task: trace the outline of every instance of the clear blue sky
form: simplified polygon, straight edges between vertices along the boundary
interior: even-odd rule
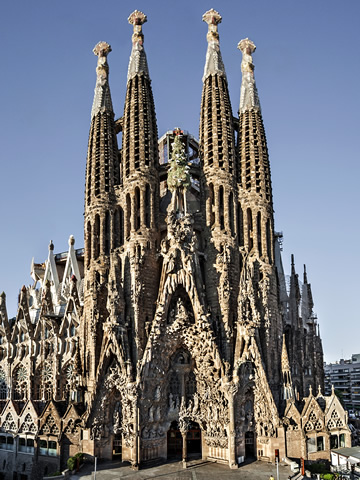
[[[111,44],[113,50],[109,57],[111,90],[116,117],[122,116],[132,29],[127,22],[128,15],[136,8],[148,15],[148,22],[144,26],[145,42],[153,88],[160,135],[178,125],[198,137],[198,128],[207,26],[201,19],[204,12],[211,8],[217,9],[224,19],[219,28],[222,54],[228,77],[233,113],[238,114],[241,53],[236,49],[238,41],[248,36],[258,47],[254,55],[255,71],[269,147],[272,172],[276,230],[284,232],[283,260],[286,271],[290,270],[290,254],[294,252],[297,269],[300,275],[306,263],[320,325],[326,362],[360,352],[359,299],[360,295],[359,214],[359,149],[360,1],[307,0],[195,1],[170,2],[166,1],[63,0],[59,2],[14,0],[2,2],[0,36],[2,49],[0,85],[1,105],[0,109],[1,177],[0,291],[6,291],[9,316],[15,316],[17,294],[22,285],[32,283],[29,273],[32,256],[37,263],[46,260],[49,240],[53,239],[56,252],[68,250],[68,235],[74,234],[77,248],[83,247],[83,203],[86,150],[95,77],[96,58],[91,51],[98,41],[104,40]]]

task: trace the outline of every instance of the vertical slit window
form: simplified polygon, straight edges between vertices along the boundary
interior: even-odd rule
[[[129,194],[127,194],[126,197],[126,237],[127,239],[130,237],[131,225],[131,199]]]
[[[272,262],[272,248],[271,233],[271,226],[270,219],[268,219],[266,223],[266,237],[267,249],[267,253],[270,265]]]
[[[252,249],[253,247],[253,227],[252,212],[250,208],[248,208],[247,211],[247,223],[248,243],[248,249],[249,253]]]
[[[261,214],[262,213],[258,212],[257,217],[257,236],[258,250],[259,256],[262,256],[262,240],[261,221]]]
[[[135,228],[137,230],[139,230],[141,225],[141,214],[140,195],[140,191],[139,187],[136,187],[135,190],[135,216],[136,214],[135,223],[136,223]]]
[[[94,232],[94,257],[96,260],[99,256],[100,252],[100,219],[99,215],[96,215],[95,217]]]
[[[219,211],[220,227],[222,231],[225,227],[224,220],[224,190],[223,186],[220,186],[219,191]]]
[[[145,223],[147,228],[150,228],[150,222],[151,214],[150,216],[151,204],[151,195],[150,188],[149,184],[146,184],[145,197]]]

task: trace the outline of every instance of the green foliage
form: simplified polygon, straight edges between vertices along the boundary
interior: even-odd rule
[[[54,472],[50,474],[47,475],[47,477],[53,477],[62,475],[63,474],[59,471],[55,471],[57,472]]]
[[[169,163],[170,168],[169,168],[167,181],[168,187],[170,191],[174,191],[179,188],[186,190],[190,187],[191,183],[189,172],[190,168],[187,161],[187,157],[184,146],[179,135],[176,135],[174,141],[172,145],[172,149],[171,160]]]
[[[69,469],[70,470],[74,470],[78,465],[82,464],[84,459],[84,454],[81,452],[77,452],[73,457],[69,457],[69,458],[67,461],[67,465]]]
[[[67,461],[67,465],[70,471],[74,470],[77,464],[77,459],[74,457],[69,457],[69,459]]]
[[[326,474],[322,474],[321,477],[324,480],[333,480],[335,476],[333,475],[335,474],[329,473],[324,473]]]

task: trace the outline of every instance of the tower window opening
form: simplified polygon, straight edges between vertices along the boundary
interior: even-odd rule
[[[259,256],[262,256],[262,240],[261,221],[261,214],[262,213],[258,212],[257,217],[257,236],[258,250]]]
[[[224,190],[223,186],[220,186],[219,191],[219,208],[220,226],[221,230],[224,230],[225,226],[224,221]]]
[[[247,211],[247,223],[248,243],[248,251],[250,252],[253,248],[253,227],[252,212],[250,208],[248,208]]]
[[[231,234],[233,237],[234,233],[234,208],[233,193],[231,192],[229,196],[228,202],[229,212],[229,217]]]
[[[270,219],[268,219],[266,223],[266,236],[267,250],[268,260],[269,258],[269,263],[272,263],[272,250],[271,245],[272,247],[271,234],[271,228]]]
[[[87,224],[87,237],[86,241],[87,241],[86,245],[86,249],[87,267],[89,267],[91,258],[91,239],[92,241],[91,232],[91,224],[89,221]]]
[[[130,236],[131,228],[131,199],[129,194],[127,194],[126,197],[126,238],[127,240]]]
[[[94,257],[96,260],[99,256],[100,252],[100,218],[98,214],[95,216],[94,233],[94,239],[93,237],[94,243],[94,248],[93,246],[94,253]]]
[[[150,222],[151,214],[150,216],[151,204],[151,197],[150,188],[149,184],[146,184],[145,197],[145,224],[147,228],[150,228]]]
[[[243,247],[244,245],[244,237],[243,218],[243,212],[240,203],[238,203],[237,210],[237,228],[238,242],[240,247]]]
[[[110,215],[109,211],[106,211],[105,217],[104,228],[104,252],[107,256],[110,252]]]
[[[141,225],[141,217],[140,198],[140,191],[139,187],[136,187],[135,190],[135,206],[134,204],[135,212],[135,229],[138,230],[140,229]]]

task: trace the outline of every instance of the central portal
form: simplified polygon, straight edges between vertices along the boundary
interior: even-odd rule
[[[173,421],[168,432],[167,437],[167,455],[168,459],[181,459],[183,454],[183,437],[179,429],[178,421]],[[201,458],[202,454],[201,441],[201,431],[199,426],[196,422],[191,422],[190,427],[187,433],[186,440],[186,446],[187,456],[192,459],[197,458]]]

